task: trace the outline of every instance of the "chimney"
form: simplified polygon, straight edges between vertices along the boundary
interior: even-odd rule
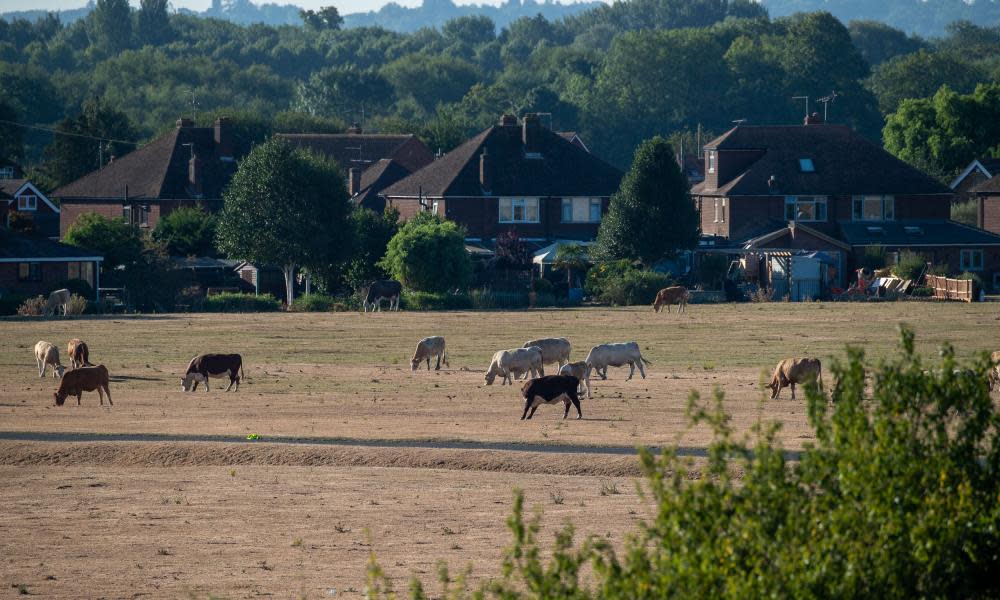
[[[510,114],[503,114],[500,119],[499,126],[506,127],[512,127],[517,126],[517,116]]]
[[[347,130],[347,134],[359,135],[363,133],[361,126],[357,123],[353,123]]]
[[[357,167],[352,167],[349,169],[348,180],[348,187],[350,196],[352,197],[358,194],[361,188],[361,180],[362,170]]]
[[[809,115],[805,117],[804,125],[808,125],[823,124],[824,122],[823,116],[816,112],[814,112]]]
[[[231,126],[231,120],[227,117],[221,117],[215,120],[214,129],[214,140],[218,157],[223,161],[230,162],[234,159],[233,136]]]
[[[196,196],[201,196],[203,191],[202,189],[203,169],[202,162],[194,152],[192,147],[192,155],[189,160],[188,169],[188,181],[189,187]]]
[[[540,146],[541,128],[540,119],[538,115],[534,113],[526,113],[523,118],[522,123],[522,139],[525,153],[540,153]]]
[[[480,157],[479,174],[479,178],[481,186],[484,191],[491,191],[491,166],[487,148],[484,147]]]
[[[178,129],[186,128],[190,128],[194,126],[193,120],[189,118],[185,117],[177,118],[176,125]]]

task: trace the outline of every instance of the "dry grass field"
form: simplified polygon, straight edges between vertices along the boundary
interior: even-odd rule
[[[803,403],[783,391],[780,400],[763,402],[760,379],[781,358],[798,355],[842,357],[845,344],[861,345],[872,358],[888,356],[895,349],[899,321],[914,326],[920,351],[930,360],[941,342],[953,341],[961,358],[1000,347],[1000,305],[915,303],[774,305],[691,306],[687,315],[653,314],[646,308],[434,313],[195,315],[0,321],[0,472],[6,509],[0,518],[0,589],[17,596],[18,588],[47,597],[360,597],[370,538],[381,561],[402,585],[412,572],[432,581],[435,561],[443,557],[457,570],[471,561],[479,578],[494,574],[507,539],[502,527],[515,486],[525,489],[530,503],[545,507],[547,526],[572,518],[580,531],[620,539],[645,512],[634,492],[635,463],[622,449],[677,444],[695,454],[709,442],[706,431],[687,428],[684,412],[690,390],[707,395],[720,386],[737,430],[746,431],[760,419],[781,421],[783,445],[793,451],[810,439]],[[584,420],[561,420],[561,406],[540,408],[532,422],[519,421],[522,407],[516,388],[483,385],[483,371],[494,351],[548,335],[569,337],[578,361],[600,342],[636,340],[651,363],[646,377],[625,381],[627,369],[609,369],[609,381],[594,380],[594,399],[583,399]],[[57,380],[38,380],[31,348],[40,338],[58,344],[66,364],[65,343],[72,336],[88,341],[92,362],[108,366],[115,405],[100,407],[95,392],[56,408],[51,399]],[[223,380],[214,380],[211,392],[182,393],[179,379],[192,355],[231,350],[244,355],[246,379],[238,394],[225,394]],[[409,357],[418,338],[444,334],[449,346],[450,368],[410,373]],[[131,441],[102,441],[101,435],[132,434]],[[234,443],[254,433],[259,441]],[[622,493],[606,494],[610,482]],[[215,435],[229,443],[202,440]]]

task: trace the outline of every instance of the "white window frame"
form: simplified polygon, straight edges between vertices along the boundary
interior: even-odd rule
[[[715,173],[717,168],[717,156],[716,151],[712,150],[713,151],[709,151],[708,158],[708,173]]]
[[[531,224],[540,223],[540,202],[538,197],[500,197],[498,203],[498,222],[508,224]],[[533,205],[534,207],[535,219],[528,219],[528,208]],[[515,213],[517,208],[521,208],[524,218],[520,219],[515,218]],[[505,204],[509,211],[509,218],[504,217]]]
[[[715,223],[724,223],[726,219],[725,220],[726,198],[715,198]]]
[[[568,223],[591,224],[600,223],[602,219],[603,205],[602,199],[598,197],[566,197],[561,200],[560,218],[562,223]],[[575,208],[575,204],[586,202],[586,219],[579,220],[574,218]],[[567,220],[567,207],[569,210],[569,217]],[[597,217],[595,221],[595,206],[597,210],[596,215]]]
[[[808,222],[828,222],[828,197],[819,195],[805,195],[801,196],[785,196],[784,215],[787,221]],[[798,218],[798,205],[804,205],[808,204],[813,206],[813,218]],[[794,218],[788,218],[788,206],[794,206],[793,213]],[[823,217],[817,218],[817,207],[822,206]]]
[[[10,179],[14,178],[14,166],[5,166],[0,168],[0,179]]]
[[[439,213],[439,201],[437,200],[433,200],[431,210],[431,214],[436,215],[440,214]]]
[[[887,195],[870,194],[866,195],[856,195],[852,196],[852,221],[859,222],[886,222],[895,220],[895,204],[893,195]],[[881,218],[877,219],[865,218],[865,202],[877,198],[880,200],[881,208]],[[858,214],[858,206],[860,202],[860,218]]]
[[[38,196],[31,194],[25,194],[17,196],[17,211],[37,211],[38,203]]]
[[[978,272],[984,270],[984,251],[981,249],[962,249],[960,252],[960,271]],[[978,256],[978,266],[973,265],[976,261],[972,258]]]

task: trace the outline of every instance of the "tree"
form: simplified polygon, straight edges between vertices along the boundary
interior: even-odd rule
[[[124,143],[136,138],[137,134],[127,116],[95,98],[85,102],[80,113],[59,123],[55,129],[68,135],[55,135],[52,142],[45,150],[46,161],[44,169],[49,178],[58,186],[67,184],[104,165],[114,156],[120,157],[135,149],[135,144]]]
[[[68,244],[97,251],[105,257],[101,269],[108,276],[119,267],[128,267],[135,264],[140,258],[143,248],[142,236],[137,226],[126,224],[121,218],[109,219],[96,213],[84,213],[69,227],[63,241]]]
[[[933,95],[943,84],[960,93],[967,93],[972,91],[978,83],[987,80],[983,69],[967,60],[960,55],[950,52],[932,52],[922,49],[917,52],[897,57],[878,66],[874,71],[868,83],[869,87],[877,97],[880,110],[885,114],[895,112],[903,100],[910,98],[923,98]]]
[[[353,254],[345,269],[344,278],[346,284],[352,289],[357,290],[373,280],[383,278],[388,274],[377,264],[386,253],[389,242],[399,229],[399,211],[394,207],[387,207],[381,215],[369,209],[359,208],[351,212],[350,221],[354,236]]]
[[[96,46],[106,54],[111,55],[119,52],[131,46],[132,38],[132,19],[131,10],[127,0],[98,0],[87,18],[89,27]]]
[[[291,306],[294,299],[294,274],[298,265],[316,273],[344,261],[350,246],[350,227],[348,221],[349,201],[343,172],[334,164],[307,152],[296,149],[280,138],[274,138],[256,147],[241,162],[229,186],[224,193],[224,205],[217,228],[217,247],[229,256],[265,265],[279,265],[284,271],[287,305]]]
[[[636,150],[631,169],[626,174],[619,189],[612,197],[608,213],[601,223],[595,249],[597,255],[606,260],[621,259],[639,259],[647,266],[680,250],[695,247],[699,233],[699,218],[689,194],[687,180],[676,163],[673,150],[663,138],[657,136],[640,144]]]
[[[574,271],[582,271],[587,268],[588,263],[586,250],[581,244],[560,244],[557,248],[556,254],[554,258],[553,268],[556,270],[564,270],[566,273],[568,288],[573,288],[572,277]]]
[[[455,289],[464,289],[469,283],[472,272],[471,260],[465,248],[464,232],[457,224],[423,211],[405,223],[389,242],[386,253],[379,265],[407,287],[419,291],[444,293]]]
[[[0,161],[7,161],[18,162],[23,158],[24,152],[22,128],[1,121],[7,121],[13,123],[18,122],[18,116],[13,106],[4,99],[0,99]]]
[[[174,34],[170,21],[168,12],[169,0],[141,0],[140,7],[136,15],[136,30],[139,46],[148,45],[158,46],[172,41]]]
[[[404,56],[388,64],[380,72],[392,85],[398,97],[411,97],[426,114],[433,114],[438,104],[444,102],[452,102],[460,100],[469,88],[478,80],[480,76],[475,66],[463,60],[445,56],[420,53]]]
[[[863,20],[849,22],[848,27],[852,41],[864,59],[873,67],[897,56],[913,53],[929,45],[918,37],[908,36],[905,32],[880,21]]]
[[[181,207],[171,212],[159,220],[152,234],[154,240],[163,244],[166,251],[170,256],[211,256],[215,254],[216,217],[208,213],[200,207]]]
[[[339,30],[344,21],[337,8],[333,6],[322,7],[319,11],[307,10],[300,10],[299,15],[306,27],[319,31],[324,30]]]

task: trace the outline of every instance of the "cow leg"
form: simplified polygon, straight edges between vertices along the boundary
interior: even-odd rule
[[[571,402],[568,398],[564,398],[564,415],[563,419],[565,420],[568,416],[568,414]]]
[[[629,362],[630,371],[629,375],[626,379],[626,381],[628,381],[632,379],[634,375],[635,367],[635,363],[633,362]]]
[[[643,366],[641,358],[640,359],[637,363],[638,368],[640,372],[642,378],[645,379],[644,367]]]
[[[242,377],[238,375],[235,375],[235,387],[234,392],[238,392],[240,384]]]
[[[231,379],[230,383],[225,390],[225,392],[229,392],[233,386],[235,382],[235,379],[231,373],[230,375],[230,379]]]
[[[46,368],[44,363],[36,358],[36,366],[38,367],[39,373],[39,378],[43,378],[44,376],[45,368]],[[992,390],[992,385],[991,388]]]
[[[533,416],[538,407],[538,405],[536,405],[531,408],[530,413],[529,413],[527,418],[530,420]]]
[[[437,356],[437,360],[435,370],[440,370],[441,366],[441,355],[440,352]],[[429,356],[428,358],[428,370],[429,368]]]
[[[580,401],[577,393],[570,394],[570,399],[572,403],[576,409],[578,413],[577,419],[582,419],[582,413]],[[569,406],[567,403],[567,415]]]
[[[209,377],[206,375],[204,379],[204,383],[206,391],[206,392],[210,392],[209,383]]]
[[[109,404],[109,405],[113,405],[112,401],[109,387],[105,384],[104,388]]]
[[[82,396],[82,391],[77,394],[78,406],[82,405],[81,404]]]
[[[790,386],[791,388],[791,399],[795,401],[795,382],[791,382]]]
[[[103,406],[104,400],[104,396],[102,386],[99,384],[96,389],[96,390],[99,396],[100,404],[102,406]]]

